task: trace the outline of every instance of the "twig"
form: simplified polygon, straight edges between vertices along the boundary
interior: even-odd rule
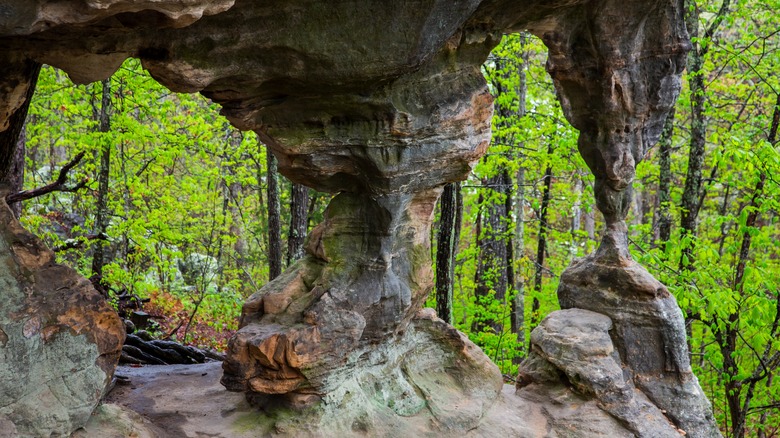
[[[74,192],[86,186],[88,179],[84,179],[75,186],[66,188],[65,184],[67,181],[69,171],[79,163],[86,153],[82,152],[77,155],[69,162],[63,166],[59,173],[58,177],[56,181],[45,186],[34,189],[19,192],[6,196],[6,203],[9,205],[26,200],[41,196],[55,191]]]

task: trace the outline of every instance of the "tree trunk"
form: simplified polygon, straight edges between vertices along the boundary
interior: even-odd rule
[[[691,99],[691,133],[688,166],[682,200],[681,225],[682,237],[689,242],[683,244],[680,265],[681,269],[693,270],[693,253],[695,242],[698,215],[701,204],[700,199],[703,195],[702,190],[702,173],[704,161],[706,138],[706,121],[704,113],[706,98],[706,90],[703,72],[704,57],[708,50],[706,45],[701,44],[696,40],[700,37],[699,26],[699,10],[694,0],[686,0],[686,23],[691,39],[694,43],[688,57],[688,76]],[[728,13],[731,0],[723,0],[720,9],[712,19],[709,28],[705,29],[703,38],[710,38]]]
[[[525,243],[524,239],[525,225],[524,209],[525,199],[525,168],[520,167],[516,174],[516,178],[517,188],[515,192],[515,201],[513,204],[515,219],[515,230],[513,242],[513,260],[522,260],[524,257]],[[515,295],[512,301],[511,318],[511,330],[516,336],[516,340],[519,350],[525,350],[525,320],[524,316],[525,306],[525,282],[522,275],[514,275],[514,285]],[[519,356],[514,362],[519,362]]]
[[[582,210],[581,205],[581,201],[583,189],[583,183],[581,175],[578,172],[575,176],[575,179],[573,189],[573,196],[575,197],[575,201],[572,207],[571,235],[570,254],[571,258],[575,256],[577,251],[577,246],[578,240],[577,235],[581,227],[582,218],[581,214]]]
[[[745,382],[737,379],[739,368],[734,357],[737,350],[737,340],[739,333],[740,312],[738,310],[729,315],[725,339],[721,337],[716,337],[720,344],[721,351],[724,358],[724,371],[730,378],[726,381],[725,391],[731,419],[731,436],[735,438],[743,438],[745,434],[745,425],[747,413],[750,407],[750,393],[742,403],[742,391]],[[762,170],[759,175],[750,203],[736,268],[732,288],[742,297],[744,290],[744,276],[749,258],[753,235],[751,231],[756,224],[762,202],[764,188],[767,178],[767,173]],[[777,94],[769,135],[767,139],[770,144],[775,144],[780,123],[780,94]],[[761,366],[766,362],[762,359]]]
[[[267,159],[267,174],[266,172],[267,186],[268,220],[268,253],[269,281],[280,275],[282,270],[282,254],[281,231],[280,205],[276,158],[268,147],[266,147]]]
[[[10,189],[11,193],[17,193],[23,190],[24,182],[25,161],[26,149],[26,124],[23,124],[22,128],[19,134],[10,168],[7,177],[7,182]],[[22,209],[22,201],[11,204],[10,207],[17,220],[21,217]],[[31,85],[30,89],[35,88]],[[26,113],[27,108],[24,108]]]
[[[706,139],[706,121],[704,113],[706,94],[703,71],[703,61],[707,51],[706,46],[696,42],[699,37],[699,10],[694,0],[686,0],[686,23],[691,39],[694,43],[688,57],[688,76],[691,99],[691,133],[688,165],[681,205],[681,255],[679,263],[680,270],[690,272],[695,269],[694,251],[697,232],[697,221],[703,195],[702,190],[702,174],[704,162]],[[711,37],[728,12],[730,0],[723,0],[720,10],[713,19],[709,28],[705,30],[704,38]],[[690,353],[693,318],[689,310],[686,316],[686,329]]]
[[[525,168],[521,164],[516,173],[516,185],[515,198],[510,211],[514,210],[515,225],[510,264],[513,274],[512,285],[514,289],[514,297],[512,301],[510,320],[511,320],[511,330],[515,335],[515,339],[518,351],[525,351],[525,280],[524,275],[518,275],[514,270],[517,260],[523,260],[525,256],[525,242],[524,238],[525,226],[524,208],[525,204]],[[518,67],[517,72],[518,77],[516,91],[518,102],[517,117],[521,118],[525,117],[528,86],[527,81],[527,71],[530,53],[526,48],[528,40],[528,34],[522,34],[521,57],[521,63]],[[514,159],[522,164],[524,158],[522,148],[518,148]],[[522,359],[521,354],[513,358],[513,363],[519,364]]]
[[[439,227],[437,238],[436,269],[436,307],[438,316],[447,323],[453,324],[453,314],[454,263],[457,252],[456,230],[460,225],[456,223],[458,206],[458,196],[460,189],[460,183],[448,183],[444,188],[440,201],[441,209]]]
[[[671,224],[672,220],[670,212],[670,196],[672,176],[671,171],[671,151],[674,126],[674,118],[675,112],[673,108],[670,112],[665,122],[665,126],[659,141],[659,177],[658,200],[658,218],[657,222],[658,228],[658,233],[657,240],[663,243],[668,242],[671,236]]]
[[[532,304],[531,329],[535,328],[538,324],[540,320],[539,309],[540,311],[540,303],[538,297],[542,289],[544,264],[546,249],[546,239],[548,228],[548,208],[550,199],[550,195],[552,175],[552,168],[549,164],[545,171],[543,192],[539,215],[540,221],[537,245],[536,265],[536,269],[534,285],[535,294]],[[548,155],[552,153],[552,146],[548,145]]]
[[[108,199],[111,155],[111,144],[106,134],[102,138],[102,147],[98,179],[98,190],[96,207],[95,226],[94,234],[99,235],[105,234],[108,226],[109,217],[108,212]],[[102,133],[108,133],[110,128],[111,95],[110,78],[102,80],[102,92],[101,107],[97,119],[99,123],[98,131]],[[105,248],[102,240],[97,240],[93,249],[92,272],[93,278],[100,282],[100,286],[105,286],[102,282],[102,271],[105,264]],[[106,291],[105,287],[101,288]]]
[[[8,122],[10,126],[4,131],[0,132],[0,186],[7,185],[11,193],[20,192],[23,188],[26,145],[25,124],[29,108],[36,86],[41,64],[33,61],[26,61],[25,71],[29,84],[25,97],[25,101],[19,109],[11,115]],[[22,203],[19,202],[11,206],[14,215],[17,219],[21,216]]]
[[[475,293],[479,305],[484,308],[492,301],[504,302],[509,284],[508,279],[508,263],[506,238],[508,233],[507,220],[510,214],[506,210],[505,196],[511,183],[506,177],[507,172],[502,168],[493,176],[483,180],[483,191],[490,194],[486,196],[480,196],[483,202],[481,206],[481,235],[479,241],[479,253],[475,278]],[[492,315],[485,314],[475,319],[473,327],[475,332],[480,332],[489,327],[496,333],[501,333],[504,325]],[[497,192],[502,202],[495,202],[496,194],[491,192]]]
[[[291,216],[288,237],[288,247],[286,264],[288,266],[304,256],[304,241],[307,233],[308,221],[309,193],[308,187],[300,184],[292,183]]]
[[[679,262],[680,271],[692,272],[695,268],[694,259],[694,252],[699,205],[698,200],[701,194],[702,174],[704,159],[706,136],[706,128],[704,116],[704,106],[706,94],[702,69],[703,65],[703,54],[698,43],[694,43],[688,57],[688,77],[691,99],[691,120],[688,165],[681,204],[680,240],[681,246],[681,254]],[[699,12],[694,0],[686,0],[686,22],[692,41],[699,36],[698,27]],[[685,322],[689,353],[692,348],[691,342],[693,318],[690,310],[686,310]]]
[[[695,46],[689,55],[688,71],[691,100],[691,134],[687,173],[682,197],[681,228],[683,239],[689,242],[683,243],[680,267],[687,270],[693,270],[693,258],[694,240],[696,233],[699,199],[702,182],[702,172],[704,161],[706,133],[706,123],[704,118],[705,88],[702,72],[702,55]],[[695,17],[693,23],[698,23],[698,14],[695,9],[688,13]],[[692,39],[698,35],[697,31],[691,30]]]

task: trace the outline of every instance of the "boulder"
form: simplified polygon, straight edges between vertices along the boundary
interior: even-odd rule
[[[676,425],[666,417],[666,411],[658,407],[634,384],[613,344],[610,333],[613,327],[611,319],[602,314],[580,309],[571,309],[554,312],[547,316],[531,334],[531,353],[521,366],[517,386],[519,396],[533,398],[551,408],[545,409],[548,420],[554,430],[571,430],[571,436],[608,436],[677,437],[682,436]],[[608,414],[614,421],[591,422],[592,416],[580,412],[575,415],[565,414],[566,410],[593,410],[594,407]],[[586,409],[577,405],[590,406]]]
[[[118,360],[124,338],[124,328],[117,314],[94,289],[90,282],[71,269],[54,262],[54,254],[40,241],[22,228],[4,201],[5,194],[0,191],[0,224],[6,224],[0,230],[0,404],[0,436],[8,430],[16,430],[11,436],[26,437],[65,437],[86,423],[111,379]]]
[[[565,309],[587,309],[609,317],[613,325],[610,332],[616,355],[634,385],[644,393],[654,405],[658,406],[677,427],[694,437],[711,437],[720,435],[712,411],[711,406],[691,369],[687,345],[683,315],[674,298],[662,284],[648,273],[640,264],[627,260],[621,265],[605,263],[595,254],[575,261],[561,276],[558,292],[561,307]]]

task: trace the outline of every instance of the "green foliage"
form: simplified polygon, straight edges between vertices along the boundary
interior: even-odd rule
[[[62,164],[81,151],[87,153],[81,164],[70,173],[70,181],[89,180],[86,190],[75,193],[55,193],[24,203],[23,223],[46,240],[51,247],[64,249],[57,253],[59,261],[67,262],[89,277],[93,244],[104,244],[112,260],[104,267],[104,282],[114,289],[145,297],[154,292],[169,293],[182,299],[186,310],[193,311],[200,306],[202,316],[214,319],[216,325],[235,328],[241,300],[257,289],[262,278],[267,278],[265,205],[263,195],[265,172],[265,151],[252,134],[238,132],[218,113],[219,108],[201,96],[172,93],[151,79],[136,60],[129,60],[111,77],[112,103],[110,133],[97,133],[97,114],[100,109],[101,84],[73,85],[61,71],[48,67],[42,69],[27,125],[26,187],[42,186],[55,178]],[[111,148],[108,239],[105,243],[84,238],[93,233],[100,150],[105,143]],[[288,190],[282,192],[284,206]]]
[[[777,321],[780,262],[778,215],[779,193],[776,175],[780,174],[778,145],[767,142],[775,103],[780,89],[776,69],[780,62],[780,41],[778,37],[776,12],[780,6],[778,2],[740,1],[729,10],[723,22],[712,35],[694,40],[704,52],[701,72],[688,72],[705,78],[705,122],[707,126],[705,165],[698,228],[693,236],[683,235],[676,228],[669,242],[656,242],[652,227],[634,226],[634,241],[640,251],[640,261],[646,265],[673,291],[680,305],[692,318],[692,352],[694,369],[712,402],[722,431],[733,429],[732,409],[727,406],[727,390],[730,386],[737,402],[747,413],[747,435],[756,435],[761,428],[770,436],[780,425],[777,402],[780,398],[780,385],[773,384],[773,375],[777,373],[780,344],[774,325]],[[689,137],[691,92],[685,87],[677,106],[673,146],[671,207],[675,218],[679,218]],[[637,173],[640,190],[651,196],[659,169],[650,156]],[[701,29],[711,28],[721,3],[698,2]],[[735,277],[741,259],[746,262],[743,281],[737,285]],[[750,250],[744,260],[741,251],[746,235],[752,239]],[[760,192],[755,191],[761,173],[767,175],[767,186]],[[747,226],[749,213],[758,212],[755,225]],[[761,358],[775,358],[774,364]],[[733,338],[733,346],[728,340],[730,332]],[[732,358],[736,367],[728,365]]]
[[[493,141],[487,154],[477,165],[473,174],[463,186],[464,217],[455,270],[454,305],[454,325],[479,345],[500,367],[505,375],[513,375],[517,368],[516,358],[524,356],[528,345],[518,343],[518,336],[511,332],[511,303],[519,292],[512,284],[505,293],[505,299],[497,300],[494,288],[486,298],[475,296],[475,276],[480,250],[475,226],[479,212],[492,204],[503,204],[507,195],[482,187],[482,181],[506,171],[512,176],[524,171],[523,197],[519,197],[516,178],[510,194],[512,202],[522,206],[524,239],[521,251],[515,252],[512,266],[516,282],[524,283],[525,321],[531,321],[531,304],[535,298],[540,302],[539,317],[559,308],[556,295],[558,276],[574,257],[584,255],[595,246],[594,236],[571,225],[574,217],[593,213],[590,175],[576,149],[577,132],[565,120],[551,81],[544,69],[546,50],[540,40],[530,36],[517,34],[504,37],[482,69],[497,102],[493,122]],[[547,255],[542,271],[544,278],[542,289],[536,292],[532,286],[536,268],[536,253],[544,172],[548,165],[552,170],[551,202],[548,210]],[[503,238],[511,243],[518,224],[517,214],[504,218],[509,226]],[[480,332],[471,331],[475,321],[499,321],[501,330],[485,324]],[[483,278],[489,285],[498,273],[489,269]],[[528,339],[529,326],[525,326],[521,338]],[[517,73],[521,67],[526,70],[525,81]],[[482,227],[483,236],[493,230]],[[427,304],[434,307],[433,296]],[[572,191],[572,187],[580,187],[579,191]]]

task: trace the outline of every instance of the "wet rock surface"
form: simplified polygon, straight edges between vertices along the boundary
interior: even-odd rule
[[[115,312],[94,289],[88,281],[69,268],[54,263],[54,254],[36,238],[23,229],[5,203],[0,199],[0,223],[5,224],[0,230],[0,290],[2,297],[0,304],[0,432],[0,436],[28,437],[37,436],[63,437],[86,422],[113,374],[124,338],[124,328]]]

